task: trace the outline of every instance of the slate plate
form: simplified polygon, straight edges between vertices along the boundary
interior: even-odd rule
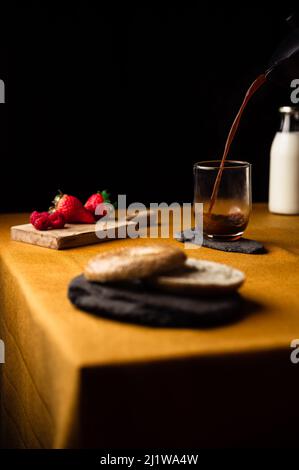
[[[121,285],[111,285],[88,282],[82,274],[72,280],[68,289],[68,296],[71,302],[78,308],[100,316],[115,320],[159,327],[205,327],[214,326],[241,319],[244,301],[238,293],[227,296],[210,298],[206,297],[180,296],[153,290],[139,281],[133,284]]]

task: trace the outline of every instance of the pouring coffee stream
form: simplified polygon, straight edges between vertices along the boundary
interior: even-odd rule
[[[250,99],[254,94],[265,82],[267,78],[265,74],[260,74],[251,85],[245,95],[244,99],[232,125],[227,138],[225,146],[224,151],[220,165],[214,185],[209,207],[208,214],[211,214],[214,205],[216,200],[221,180],[221,178],[226,159],[228,154],[235,135],[240,123],[241,117],[246,106]]]
[[[245,95],[244,99],[231,127],[226,141],[222,158],[213,188],[208,210],[208,216],[210,216],[216,201],[227,156],[236,133],[239,126],[242,115],[250,99],[265,82],[270,79],[277,83],[290,86],[290,81],[297,77],[299,69],[299,27],[294,27],[294,16],[289,16],[286,21],[290,24],[293,29],[291,32],[281,44],[271,59],[266,71],[258,76],[250,86]]]

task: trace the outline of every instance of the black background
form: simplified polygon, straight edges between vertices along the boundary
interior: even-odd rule
[[[291,3],[285,2],[281,5],[234,7],[204,7],[200,1],[193,7],[112,8],[95,7],[85,2],[67,7],[20,7],[1,11],[0,76],[6,83],[6,104],[0,107],[1,138],[0,143],[1,166],[0,207],[1,211],[46,210],[57,189],[84,198],[99,188],[127,194],[129,202],[191,201],[193,193],[192,165],[195,161],[220,158],[230,125],[247,88],[256,75],[265,69],[270,56],[287,31],[284,19],[293,9]],[[279,124],[278,106],[290,104],[290,89],[280,89],[269,83],[250,101],[229,158],[253,162],[253,200],[266,200],[268,187],[269,147]]]

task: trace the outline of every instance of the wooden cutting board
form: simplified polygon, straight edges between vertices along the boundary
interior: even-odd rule
[[[43,231],[38,231],[30,224],[19,225],[11,227],[11,239],[17,241],[59,250],[98,243],[108,239],[111,240],[114,238],[123,238],[127,236],[127,229],[129,226],[143,225],[148,221],[150,217],[154,217],[153,211],[140,211],[138,215],[138,222],[130,220],[134,217],[112,221],[99,222],[96,224],[68,224],[62,229]]]

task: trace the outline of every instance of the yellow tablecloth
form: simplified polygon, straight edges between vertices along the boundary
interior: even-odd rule
[[[299,217],[268,214],[266,205],[257,204],[254,209],[246,236],[263,242],[270,252],[265,255],[250,255],[221,252],[204,248],[188,250],[190,256],[228,263],[246,272],[247,280],[241,290],[242,295],[254,304],[254,310],[237,323],[211,329],[158,329],[119,323],[104,319],[76,310],[67,299],[67,287],[71,279],[80,273],[88,258],[101,250],[123,244],[144,243],[142,239],[115,241],[63,251],[57,251],[10,241],[9,226],[27,222],[28,215],[1,215],[0,220],[0,250],[1,336],[6,346],[6,363],[0,366],[3,446],[45,448],[123,446],[178,446],[249,445],[260,442],[287,443],[296,438],[291,429],[299,417],[297,402],[299,366],[290,362],[290,341],[299,337]]]

